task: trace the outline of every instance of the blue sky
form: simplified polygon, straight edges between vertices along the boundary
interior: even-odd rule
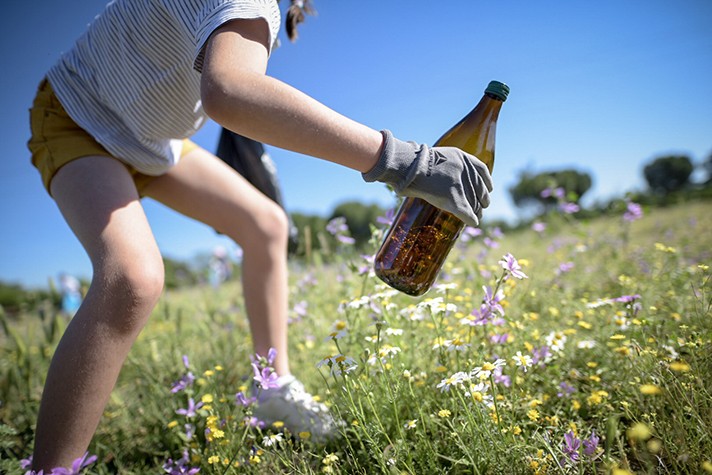
[[[536,172],[573,167],[591,174],[595,182],[584,203],[643,188],[642,167],[657,155],[683,152],[699,163],[712,152],[712,1],[700,0],[507,1],[315,0],[318,16],[307,18],[296,44],[285,41],[272,55],[268,73],[298,88],[345,115],[377,129],[389,128],[399,139],[431,143],[474,106],[491,78],[508,83],[512,91],[499,119],[493,203],[484,216],[514,220],[518,216],[507,191],[524,169]],[[101,0],[41,1],[5,3],[0,21],[0,35],[5,46],[4,71],[0,78],[3,94],[1,137],[4,151],[0,164],[0,221],[3,225],[0,249],[0,280],[31,286],[46,286],[48,279],[63,271],[90,279],[91,266],[83,251],[42,186],[36,171],[28,162],[28,110],[41,76],[74,41],[105,4]],[[389,207],[395,202],[383,185],[363,183],[360,173],[318,160],[269,147],[277,166],[288,211],[327,215],[340,201],[357,200]],[[143,202],[159,246],[166,256],[186,260],[226,240],[202,225],[187,219],[148,199]],[[219,128],[210,122],[193,139],[208,150],[215,150]]]

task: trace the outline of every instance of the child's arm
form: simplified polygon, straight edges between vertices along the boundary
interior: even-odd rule
[[[487,167],[475,157],[453,147],[430,148],[426,145],[397,140],[387,131],[379,132],[345,117],[294,88],[265,74],[267,64],[269,35],[267,25],[262,19],[231,21],[216,30],[206,44],[201,84],[203,106],[208,115],[223,126],[240,134],[267,144],[334,162],[362,172],[365,181],[379,181],[390,184],[399,195],[420,197],[434,205],[453,214],[469,225],[477,226],[482,215],[482,208],[489,206],[492,181]]]
[[[296,89],[265,74],[268,56],[267,51],[268,31],[266,22],[259,20],[234,20],[221,27],[210,37],[206,49],[201,84],[203,106],[209,116],[227,128],[258,141],[289,150],[331,161],[362,172],[370,170],[378,161],[383,140],[381,133],[349,119],[322,104]]]

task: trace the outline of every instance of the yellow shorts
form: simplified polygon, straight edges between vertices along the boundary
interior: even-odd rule
[[[45,187],[50,193],[50,182],[60,168],[73,160],[88,156],[102,156],[115,158],[87,132],[74,122],[67,113],[55,94],[48,80],[44,78],[39,86],[38,91],[30,111],[30,121],[32,136],[27,144],[32,154],[32,163],[40,172]],[[139,193],[156,177],[143,174],[124,163],[133,178]],[[185,138],[181,155],[184,155],[199,146]]]

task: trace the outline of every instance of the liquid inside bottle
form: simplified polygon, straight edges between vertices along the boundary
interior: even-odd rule
[[[436,207],[419,198],[405,198],[393,221],[375,258],[374,269],[377,276],[390,286],[400,291],[413,296],[422,295],[431,288],[457,239],[465,226],[463,222],[455,216]],[[496,123],[501,106],[509,92],[509,86],[497,81],[492,81],[488,86],[482,99],[474,109],[436,142],[435,146],[454,146],[474,155],[486,164],[491,172],[493,168]]]

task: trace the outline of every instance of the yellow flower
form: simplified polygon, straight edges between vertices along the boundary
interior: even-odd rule
[[[220,461],[220,457],[215,455],[212,456],[208,458],[208,463],[213,464],[219,463]]]
[[[626,339],[626,337],[625,335],[617,334],[610,337],[611,340],[621,340]]]
[[[572,403],[572,409],[576,411],[580,409],[581,405],[577,400],[573,400]]]
[[[580,321],[579,320],[578,325],[586,329],[591,329],[592,327],[593,326],[589,323],[585,321]]]
[[[513,435],[518,435],[522,433],[522,429],[518,426],[514,426],[512,429],[512,432],[515,434]]]
[[[597,367],[598,364],[594,362],[588,362],[587,365],[588,367],[593,368]]]
[[[215,368],[216,371],[222,371],[223,369],[223,367],[219,365],[216,365]]]
[[[339,458],[337,455],[332,453],[325,456],[323,460],[321,461],[326,465],[330,465],[335,463],[338,462]]]
[[[589,405],[595,405],[600,404],[604,401],[602,400],[609,395],[606,391],[593,391],[591,395],[587,399]]]
[[[537,410],[533,409],[529,411],[528,411],[527,415],[530,420],[535,421],[539,418],[540,414]]]
[[[673,371],[684,372],[690,371],[690,369],[691,369],[689,365],[683,362],[674,362],[669,365],[669,366]]]
[[[439,411],[438,412],[438,416],[442,418],[448,417],[451,415],[451,411],[447,410],[448,409],[443,409]]]
[[[311,437],[311,433],[307,431],[303,431],[298,433],[299,437],[303,439],[307,439]]]
[[[205,394],[201,399],[201,400],[204,404],[208,404],[213,402],[213,396],[210,394]]]
[[[176,421],[171,421],[167,426],[168,428],[172,428],[178,425],[178,422]]]
[[[596,382],[600,382],[601,380],[602,379],[598,376],[596,375],[592,375],[588,377],[590,378],[589,379]]]
[[[649,395],[656,395],[661,393],[661,389],[658,387],[652,384],[645,384],[639,387],[642,394]]]
[[[702,464],[702,468],[708,473],[712,473],[712,463],[711,463],[708,461],[704,461]],[[707,267],[706,265],[705,267]]]
[[[633,475],[632,473],[627,470],[619,468],[615,468],[612,473],[612,475]]]
[[[214,371],[210,370],[206,370],[203,374],[204,374],[204,376],[208,377],[214,375]]]
[[[650,428],[644,423],[638,422],[631,427],[626,431],[626,435],[631,439],[642,441],[648,440],[652,436],[652,432]]]

